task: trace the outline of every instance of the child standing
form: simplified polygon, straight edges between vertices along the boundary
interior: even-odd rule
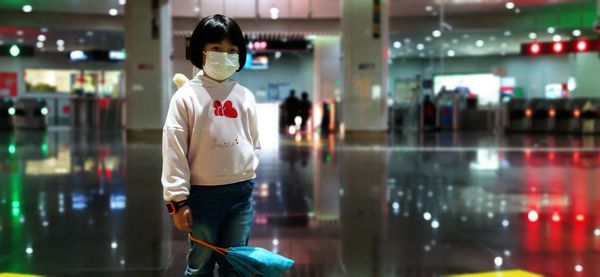
[[[214,15],[202,19],[195,29],[190,39],[188,52],[191,63],[205,72],[188,82],[176,92],[172,98],[163,131],[163,169],[162,174],[163,196],[177,229],[191,233],[194,237],[223,248],[247,245],[253,221],[252,193],[258,160],[255,150],[260,148],[258,137],[255,97],[247,88],[229,79],[235,71],[240,71],[244,67],[246,56],[246,42],[241,30],[233,19],[222,15]],[[185,276],[213,276],[215,262],[219,264],[219,276],[240,276],[224,258],[201,245],[191,242]]]

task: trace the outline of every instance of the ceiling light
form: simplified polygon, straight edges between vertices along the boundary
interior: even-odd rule
[[[556,42],[558,42],[562,40],[562,37],[559,35],[554,35],[553,37],[553,41]]]
[[[273,7],[269,10],[271,19],[275,20],[278,19],[279,15],[279,9],[275,7]]]
[[[126,2],[128,1],[124,0],[119,0],[119,4],[122,5],[126,5]]]
[[[417,50],[421,51],[424,50],[425,47],[424,44],[420,43],[417,45]]]
[[[393,43],[393,47],[397,49],[401,48],[402,47],[402,43],[400,41],[396,41]]]
[[[43,33],[46,33],[48,30],[48,28],[44,27],[43,27],[39,30]]]
[[[24,11],[22,12],[28,13],[32,12],[32,6],[30,5],[24,5],[22,9]]]
[[[453,39],[452,42],[454,44],[458,44],[459,40],[458,42],[458,39]]]
[[[64,40],[60,39],[56,41],[57,46],[64,46],[65,43]]]
[[[557,30],[553,27],[548,27],[547,32],[550,34],[554,34],[556,31]]]
[[[109,11],[109,15],[114,16],[118,15],[118,11],[117,10],[113,8],[114,9],[110,9]]]
[[[38,35],[37,39],[39,40],[37,41],[44,42],[46,40],[46,36],[42,34],[40,34],[41,35]]]
[[[86,34],[89,38],[90,37],[94,35],[94,32],[92,31],[87,31]]]
[[[406,38],[405,37],[404,42],[408,44],[409,42],[410,44],[411,40],[410,38]]]
[[[22,30],[18,30],[17,33],[18,36],[23,36],[24,32]]]
[[[426,11],[428,12],[432,12],[433,10],[433,6],[429,5],[428,4],[425,8]]]
[[[531,40],[535,40],[537,38],[537,34],[535,32],[531,32],[529,35],[529,37]]]
[[[57,49],[59,52],[63,52],[65,50],[64,46],[58,46]]]
[[[428,36],[424,39],[428,42],[429,42],[433,39],[429,36]]]
[[[19,47],[16,45],[12,45],[9,50],[10,55],[13,57],[17,57],[20,53],[21,52]]]
[[[432,33],[433,37],[439,38],[440,36],[441,38],[442,32],[439,30],[434,30]]]
[[[511,10],[515,8],[515,4],[512,2],[507,2],[505,6],[506,6],[507,9]]]
[[[504,32],[504,35],[508,37],[512,35],[512,32],[509,30],[508,30]]]
[[[520,14],[521,10],[518,8],[517,8],[514,10],[516,14]]]
[[[455,55],[455,51],[453,50],[449,50],[447,53],[448,56],[450,57],[454,57]]]
[[[42,41],[38,41],[36,44],[36,47],[39,48],[43,48],[44,47],[44,43]]]
[[[582,34],[581,30],[577,29],[576,29],[572,31],[572,34],[574,37],[578,37],[582,35]]]
[[[199,13],[200,11],[200,7],[196,6],[195,8],[194,6],[194,11],[195,13]]]
[[[483,47],[485,43],[484,42],[483,40],[479,40],[476,42],[476,46],[479,47]]]

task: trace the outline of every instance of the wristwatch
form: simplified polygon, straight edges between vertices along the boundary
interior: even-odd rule
[[[187,200],[182,200],[184,201],[177,201],[179,202],[171,201],[166,203],[166,207],[169,214],[174,214],[182,207],[187,206]]]

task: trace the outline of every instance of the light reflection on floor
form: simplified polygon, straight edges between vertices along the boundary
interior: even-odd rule
[[[534,136],[514,135],[499,137],[483,134],[392,135],[387,143],[340,141],[333,136],[302,138],[283,136],[276,140],[279,144],[262,150],[255,195],[256,215],[251,243],[293,258],[298,263],[287,276],[430,276],[514,269],[521,269],[547,276],[600,276],[600,214],[598,210],[600,191],[596,186],[599,175],[600,138],[569,136]],[[174,229],[162,205],[159,176],[161,163],[159,138],[131,140],[123,132],[32,132],[0,133],[0,271],[58,276],[181,276],[187,247],[185,236]]]

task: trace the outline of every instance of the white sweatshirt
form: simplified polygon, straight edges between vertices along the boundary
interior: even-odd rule
[[[172,97],[163,131],[162,153],[163,159],[162,181],[163,187],[163,197],[165,201],[180,201],[188,198],[190,185],[224,185],[249,180],[255,178],[255,170],[258,164],[258,158],[254,150],[260,148],[257,125],[256,105],[254,96],[248,89],[233,81],[229,80],[220,83],[203,76],[199,75],[178,90]]]

